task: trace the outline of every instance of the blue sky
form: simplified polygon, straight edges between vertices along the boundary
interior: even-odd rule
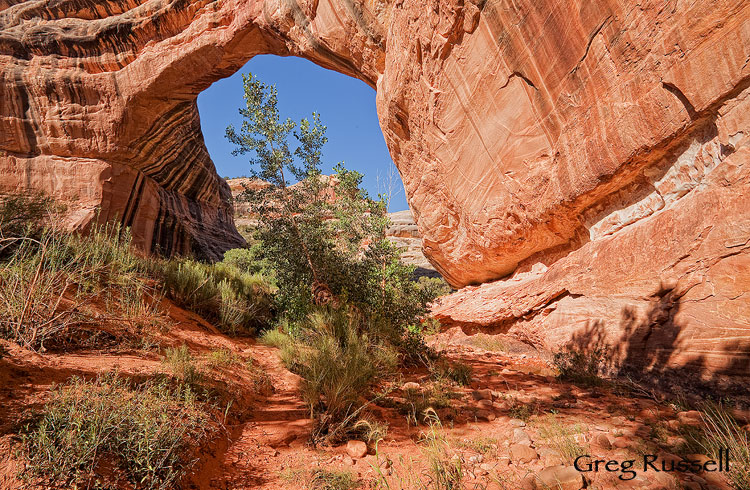
[[[320,113],[323,124],[327,126],[328,142],[324,149],[323,172],[330,174],[335,164],[343,160],[346,167],[364,174],[364,186],[374,198],[381,192],[387,192],[386,184],[390,167],[395,173],[395,186],[389,211],[400,211],[408,208],[402,184],[388,151],[377,119],[374,90],[359,80],[319,67],[311,62],[299,58],[264,55],[253,58],[235,75],[217,82],[199,95],[198,102],[202,129],[209,152],[220,176],[238,177],[249,174],[248,156],[231,156],[233,146],[224,137],[226,126],[233,123],[238,129],[242,121],[237,110],[244,105],[241,74],[251,72],[266,84],[275,84],[278,90],[279,108],[282,118],[289,117],[298,122],[303,117],[310,118],[313,111]]]

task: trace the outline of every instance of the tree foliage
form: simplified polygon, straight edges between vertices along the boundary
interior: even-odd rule
[[[277,295],[278,310],[292,320],[304,318],[315,304],[346,303],[355,306],[367,316],[387,325],[384,330],[401,330],[425,312],[425,306],[433,289],[413,281],[414,268],[399,262],[399,250],[387,240],[385,232],[389,224],[384,196],[374,200],[361,187],[363,175],[337,164],[331,177],[323,175],[321,170],[326,129],[317,113],[296,123],[290,119],[282,119],[279,113],[277,90],[250,75],[243,77],[245,107],[240,109],[243,120],[240,129],[228,126],[225,137],[236,146],[235,155],[249,154],[253,176],[269,184],[246,189],[240,198],[249,201],[258,218],[256,237],[262,245],[256,248],[257,258],[272,264],[279,291]]]

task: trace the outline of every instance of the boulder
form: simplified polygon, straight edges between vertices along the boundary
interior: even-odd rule
[[[346,449],[347,453],[351,458],[356,459],[360,459],[367,455],[368,449],[367,445],[365,442],[357,440],[351,440],[347,442]]]
[[[512,444],[509,448],[510,459],[514,464],[523,463],[528,463],[537,459],[538,459],[538,455],[536,451],[528,445],[524,444]]]
[[[584,485],[583,475],[573,467],[569,466],[558,465],[550,467],[544,469],[536,475],[535,484],[535,488],[539,490],[580,490]]]

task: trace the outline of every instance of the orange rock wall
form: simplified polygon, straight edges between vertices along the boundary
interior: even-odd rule
[[[552,349],[587,337],[620,348],[623,362],[672,366],[687,365],[707,372],[736,374],[750,368],[748,285],[750,206],[747,199],[750,122],[750,1],[502,0],[167,0],[19,2],[0,0],[0,191],[33,186],[71,202],[71,225],[84,226],[101,206],[103,218],[119,217],[145,248],[215,257],[241,241],[233,226],[227,185],[217,176],[202,139],[195,102],[198,93],[260,53],[303,56],[323,66],[361,79],[375,88],[381,128],[400,172],[424,243],[425,254],[453,286],[486,285],[464,289],[435,310],[446,323],[521,331]]]

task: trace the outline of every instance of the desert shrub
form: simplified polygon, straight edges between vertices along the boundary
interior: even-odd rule
[[[140,316],[152,313],[144,302],[144,295],[151,294],[151,305],[158,304],[160,296],[158,292],[145,286],[137,277],[147,268],[143,260],[132,251],[130,233],[115,225],[93,226],[86,237],[52,228],[43,228],[36,238],[26,236],[7,258],[0,263],[0,336],[33,349],[42,348],[48,339],[59,338],[68,333],[71,328],[80,326],[90,319],[93,299],[98,296],[117,298],[112,309],[100,320],[113,316],[136,324]]]
[[[393,372],[398,362],[397,354],[388,346],[373,340],[367,333],[361,331],[362,317],[350,308],[322,307],[310,314],[304,323],[300,337],[282,345],[281,358],[289,369],[302,377],[301,394],[317,421],[316,434],[320,437],[329,436],[334,425],[346,421],[346,427],[337,426],[336,432],[342,435],[359,420],[356,416],[363,404],[364,396],[375,381]]]
[[[558,378],[589,386],[597,386],[602,384],[603,380],[600,375],[604,364],[604,357],[605,353],[599,349],[591,351],[566,350],[555,353],[553,358],[553,362],[558,371]]]
[[[12,194],[0,197],[0,258],[7,257],[20,243],[22,239],[38,237],[46,222],[48,217],[61,209],[52,199],[42,194]]]
[[[173,375],[184,384],[194,389],[198,388],[202,379],[202,374],[199,369],[195,364],[194,359],[185,343],[178,347],[169,347],[164,350],[163,364],[169,367]]]
[[[216,322],[224,332],[232,334],[247,332],[264,325],[271,319],[271,285],[261,276],[241,272],[229,263],[206,264],[187,259],[172,259],[164,262],[162,268],[163,278],[167,295],[180,305]]]
[[[260,337],[260,342],[266,345],[282,349],[288,344],[293,341],[292,337],[284,332],[278,328],[266,330]]]
[[[470,384],[473,372],[472,367],[464,363],[455,361],[450,362],[442,358],[430,363],[430,367],[431,377],[436,380],[446,379],[460,386],[466,386]]]
[[[112,473],[109,478],[124,479],[138,488],[164,490],[173,488],[192,462],[186,456],[190,447],[202,440],[208,434],[209,418],[188,387],[174,388],[165,383],[148,383],[136,385],[114,374],[108,374],[90,382],[74,377],[67,383],[53,389],[50,399],[35,422],[26,428],[22,436],[23,452],[28,461],[23,477],[56,487],[107,486],[104,475]]]

